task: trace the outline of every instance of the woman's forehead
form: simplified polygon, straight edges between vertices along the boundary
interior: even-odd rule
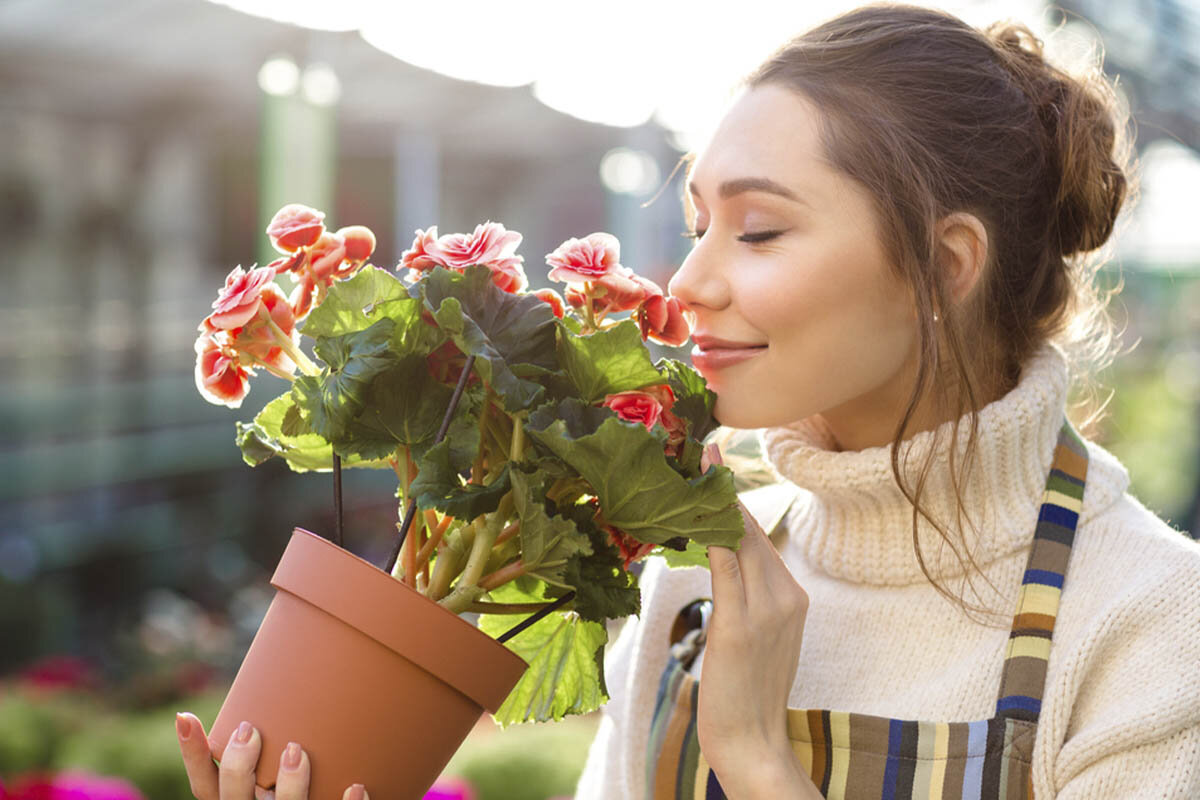
[[[798,192],[802,185],[809,185],[820,171],[830,171],[824,160],[819,113],[811,103],[800,94],[780,86],[764,85],[742,91],[731,105],[707,142],[699,152],[689,172],[689,179],[704,199],[714,195],[719,184],[731,180],[750,178],[767,178]]]

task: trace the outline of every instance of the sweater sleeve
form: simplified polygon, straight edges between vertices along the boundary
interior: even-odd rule
[[[1046,688],[1062,699],[1043,723],[1047,730],[1042,744],[1046,767],[1039,781],[1035,763],[1035,783],[1046,789],[1053,787],[1055,798],[1200,798],[1200,623],[1200,546],[1154,519],[1138,553],[1123,560],[1124,584],[1119,574],[1091,573],[1088,588],[1093,597],[1105,597],[1104,609],[1064,656]],[[1097,545],[1113,546],[1108,531],[1098,531]],[[1128,525],[1112,526],[1113,536],[1129,530]]]
[[[1089,765],[1068,781],[1056,795],[1057,800],[1089,800],[1093,798],[1121,798],[1125,800],[1191,800],[1200,796],[1200,723],[1159,740],[1106,756]]]

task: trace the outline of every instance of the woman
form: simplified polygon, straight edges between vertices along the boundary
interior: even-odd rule
[[[1179,798],[1200,796],[1200,549],[1126,495],[1127,474],[1114,458],[1064,425],[1070,369],[1082,354],[1103,354],[1108,342],[1083,257],[1106,242],[1128,189],[1111,93],[1099,75],[1077,80],[1044,63],[1038,41],[1023,26],[1003,25],[981,32],[936,11],[880,5],[851,12],[791,41],[753,74],[692,166],[687,196],[697,244],[669,285],[695,318],[695,364],[718,393],[717,418],[734,428],[762,428],[766,456],[783,481],[744,498],[777,546],[750,517],[741,550],[710,549],[711,572],[648,566],[643,576],[644,606],[609,652],[609,702],[577,798],[959,798]]]

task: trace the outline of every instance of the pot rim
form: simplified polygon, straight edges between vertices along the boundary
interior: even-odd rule
[[[455,614],[364,559],[310,531],[296,527],[270,581],[276,589],[296,596],[371,638],[398,655],[426,670],[492,713],[496,712],[528,665],[510,649]],[[423,624],[411,624],[420,617]]]

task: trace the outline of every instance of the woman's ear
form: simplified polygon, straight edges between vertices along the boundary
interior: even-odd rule
[[[989,245],[987,229],[979,218],[966,212],[955,212],[941,219],[936,227],[939,265],[945,272],[944,276],[947,294],[955,304],[961,303],[978,286],[988,259]]]

